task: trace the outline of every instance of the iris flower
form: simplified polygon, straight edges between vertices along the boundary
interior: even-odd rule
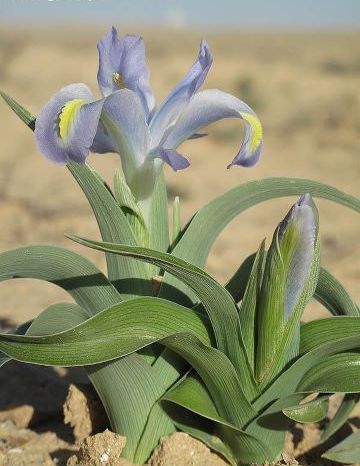
[[[204,82],[212,63],[212,57],[206,41],[201,42],[198,56],[186,75],[156,109],[154,96],[149,83],[149,71],[146,65],[144,43],[140,36],[129,35],[119,38],[116,29],[112,28],[98,43],[99,60],[98,83],[103,98],[97,100],[85,84],[72,84],[61,89],[41,110],[36,121],[35,135],[39,149],[46,157],[56,163],[65,164],[72,160],[79,163],[84,163],[90,151],[98,153],[116,152],[120,154],[126,180],[139,200],[147,196],[164,161],[175,170],[185,169],[189,164],[188,160],[176,150],[181,143],[187,139],[200,137],[199,130],[211,123],[224,118],[241,118],[245,125],[245,136],[239,151],[228,167],[233,165],[252,166],[259,160],[262,146],[262,127],[254,111],[238,98],[216,89],[197,92]]]

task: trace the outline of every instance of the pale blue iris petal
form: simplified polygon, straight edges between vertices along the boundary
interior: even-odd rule
[[[244,139],[241,147],[238,153],[229,166],[233,165],[252,166],[257,162],[260,156],[262,147],[262,132],[261,125],[254,111],[246,104],[236,97],[215,89],[203,91],[195,94],[165,141],[164,146],[168,148],[175,148],[202,128],[216,121],[226,118],[239,118],[243,120],[246,129]]]
[[[63,88],[51,98],[51,99],[40,111],[36,120],[35,129],[35,135],[38,147],[41,153],[46,157],[52,161],[61,164],[65,164],[72,160],[80,163],[84,163],[96,133],[103,103],[103,101],[90,102],[94,99],[88,87],[81,83],[76,84],[72,84]],[[90,103],[83,104],[74,114],[66,139],[61,138],[59,132],[59,116],[64,106],[69,102],[76,99],[80,99]]]
[[[104,125],[100,119],[94,140],[90,150],[95,153],[102,154],[112,152],[117,152],[117,146],[115,141],[111,134],[107,131]]]
[[[182,170],[183,169],[187,168],[190,164],[189,162],[184,156],[173,149],[168,149],[160,148],[156,153],[156,157],[159,157],[163,161],[172,167],[174,171]]]
[[[205,41],[201,41],[200,50],[197,58],[185,77],[170,93],[162,103],[150,122],[150,130],[152,137],[152,147],[162,146],[164,139],[178,119],[192,97],[203,83],[207,75],[212,63],[212,57],[209,48]]]
[[[122,85],[138,94],[142,103],[146,117],[147,119],[151,114],[155,106],[155,99],[150,86],[149,81],[150,74],[146,64],[145,51],[143,40],[140,36],[128,35],[118,39],[117,30],[113,27],[98,43],[99,60],[98,79],[99,86],[103,95],[107,96],[119,89]],[[118,73],[119,77],[118,82],[114,78],[114,73]]]
[[[105,98],[101,120],[108,132],[116,143],[116,151],[120,154],[124,168],[125,175],[129,178],[133,175],[135,170],[143,164],[148,152],[149,144],[149,132],[140,100],[137,94],[127,89],[123,89],[115,92]]]

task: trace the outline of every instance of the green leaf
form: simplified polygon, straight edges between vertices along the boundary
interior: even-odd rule
[[[289,395],[297,390],[299,383],[308,371],[327,357],[334,354],[352,350],[360,347],[360,333],[355,336],[350,336],[325,343],[306,353],[298,359],[272,383],[254,403],[254,408],[258,411],[260,411],[267,405],[275,399]]]
[[[204,267],[210,249],[214,241],[227,224],[240,213],[257,204],[271,199],[292,196],[297,196],[308,192],[312,196],[326,199],[360,212],[360,200],[344,193],[328,185],[311,180],[279,177],[248,182],[236,187],[219,197],[211,201],[197,212],[188,225],[182,237],[173,252],[178,257],[200,267]],[[193,297],[192,293],[177,280],[167,276],[163,282],[177,287],[188,295]],[[164,290],[163,298],[167,296]]]
[[[173,250],[180,238],[181,232],[181,224],[180,205],[180,201],[179,196],[174,197],[173,208],[173,219],[172,232],[172,236],[171,249]]]
[[[352,434],[344,440],[325,452],[322,457],[336,462],[354,464],[360,462],[360,430],[358,430]]]
[[[0,95],[9,106],[22,121],[34,132],[35,126],[36,117],[33,115],[27,110],[17,102],[9,95],[2,91],[0,91]]]
[[[19,335],[24,335],[28,329],[32,322],[33,321],[29,321],[17,326],[9,329],[7,333]],[[0,351],[0,368],[12,359],[4,353]]]
[[[122,302],[96,314],[85,322],[63,332],[45,336],[35,337],[5,334],[0,335],[0,348],[15,359],[26,362],[38,364],[67,366],[96,364],[129,354],[156,341],[161,340],[172,334],[183,332],[192,332],[204,342],[210,344],[210,338],[203,317],[191,310],[167,301],[149,297],[145,297]]]
[[[319,278],[315,294],[315,298],[329,310],[334,315],[360,316],[360,311],[357,305],[353,301],[349,294],[342,284],[326,270],[322,268],[320,271]]]
[[[325,343],[333,341],[335,342],[339,339],[351,336],[355,336],[360,334],[360,317],[336,316],[338,317],[325,318],[312,321],[306,323],[301,326],[301,338],[300,353],[303,354],[313,350]]]
[[[204,271],[172,255],[148,249],[88,240],[68,235],[68,237],[83,245],[100,250],[134,258],[154,264],[175,275],[194,290],[206,309],[214,331],[217,347],[226,354],[242,376],[244,391],[249,396],[254,394],[254,385],[249,364],[243,342],[236,305],[231,296],[226,290]]]
[[[284,409],[283,412],[286,416],[293,420],[297,422],[304,423],[313,423],[318,422],[324,419],[327,415],[329,403],[328,400],[329,396],[323,396],[309,402],[295,406]]]
[[[145,463],[149,456],[149,451],[151,452],[158,444],[161,438],[172,433],[176,430],[174,424],[169,417],[164,411],[157,401],[153,406],[149,414],[146,425],[143,432],[137,447],[133,462],[141,464]]]
[[[74,303],[58,303],[49,306],[33,320],[26,333],[29,336],[40,336],[63,332],[72,328],[80,324],[89,318],[89,317],[86,311],[78,305]]]
[[[69,293],[81,307],[85,309],[89,316],[96,314],[98,311],[115,303],[121,301],[120,295],[98,268],[84,257],[61,247],[49,246],[29,246],[7,251],[0,254],[0,281],[16,278],[33,278],[47,281],[59,286]]]
[[[148,227],[150,239],[149,247],[162,252],[166,252],[169,247],[168,206],[167,189],[163,170],[161,170],[157,177],[153,193],[151,198],[150,213],[150,217],[148,223]]]
[[[133,231],[135,238],[137,238],[138,244],[146,247],[149,246],[149,234],[142,214],[130,189],[125,180],[121,175],[119,170],[116,169],[114,177],[114,196],[118,204],[123,211]]]
[[[244,294],[243,299],[239,307],[239,313],[240,323],[244,340],[244,343],[253,373],[254,373],[255,353],[255,337],[256,339],[255,324],[256,314],[260,290],[264,269],[264,262],[265,256],[264,243],[263,241],[255,257],[253,264]]]
[[[356,393],[360,393],[360,353],[346,353],[337,354],[329,356],[319,363],[313,366],[303,377],[298,387],[299,391],[331,393],[339,392]]]
[[[341,403],[334,416],[327,425],[321,436],[321,443],[325,442],[345,424],[349,417],[359,400],[359,395],[350,393],[345,395]]]
[[[225,287],[229,293],[233,296],[235,302],[239,303],[243,298],[249,279],[253,266],[256,254],[252,254],[244,260],[235,273],[228,281],[225,285]],[[266,258],[266,251],[263,252]]]
[[[71,162],[67,166],[86,196],[92,208],[98,223],[102,238],[106,241],[121,242],[131,245],[137,245],[137,241],[129,224],[124,213],[104,183],[91,167]],[[150,295],[151,291],[149,271],[144,264],[136,263],[125,258],[118,257],[114,255],[106,254],[109,280],[114,284],[121,294],[122,298],[125,299],[141,295]]]

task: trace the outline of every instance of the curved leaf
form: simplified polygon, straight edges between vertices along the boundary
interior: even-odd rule
[[[306,353],[298,359],[269,386],[269,387],[254,403],[254,408],[260,412],[267,405],[280,397],[284,397],[296,391],[300,382],[306,373],[313,367],[327,357],[342,352],[360,348],[360,333],[355,336],[351,336],[326,343],[325,343]]]
[[[203,341],[209,344],[211,340],[203,318],[193,311],[178,305],[159,299],[146,297],[125,301],[100,312],[85,322],[65,331],[45,336],[27,336],[4,334],[0,334],[0,349],[20,361],[46,365],[79,366],[101,363],[133,352],[156,341],[163,339],[172,334],[183,332],[193,332]]]
[[[297,422],[304,423],[313,423],[318,422],[322,420],[326,417],[328,410],[329,404],[328,400],[329,396],[323,396],[309,402],[295,406],[283,409],[283,413],[289,418]]]
[[[33,278],[48,281],[62,288],[70,294],[74,299],[90,316],[95,314],[104,307],[108,307],[121,300],[120,295],[98,268],[84,257],[61,247],[49,246],[28,246],[0,253],[0,281],[16,278]]]
[[[208,254],[213,243],[221,231],[225,228],[228,223],[240,213],[257,204],[272,199],[291,196],[297,196],[307,193],[314,197],[318,197],[332,201],[354,210],[360,213],[360,200],[344,193],[331,186],[313,180],[280,177],[247,182],[234,188],[210,202],[199,210],[191,220],[185,232],[174,249],[173,254],[180,258],[200,267],[204,267]],[[173,277],[165,276],[163,282],[177,287],[186,294],[193,296],[186,287]],[[166,288],[161,296],[166,297]]]
[[[331,355],[319,363],[313,366],[303,377],[298,387],[299,391],[331,393],[339,392],[356,393],[360,393],[360,353],[346,353]]]
[[[353,301],[347,291],[339,281],[326,270],[321,268],[319,277],[315,294],[315,298],[329,310],[334,315],[360,316],[360,311],[357,305]]]
[[[355,336],[360,334],[360,317],[355,317],[339,316],[337,317],[325,318],[312,321],[306,323],[301,326],[301,335],[300,354],[306,353],[315,349],[319,346],[331,341],[336,341],[343,338],[351,336]]]
[[[322,433],[321,438],[321,443],[325,442],[345,424],[349,417],[359,400],[359,394],[346,394],[343,399],[341,403],[334,416],[327,425]]]
[[[360,462],[360,430],[358,430],[352,434],[344,440],[325,452],[322,456],[324,458],[342,463],[356,464]]]
[[[85,310],[75,303],[58,303],[49,306],[34,319],[26,332],[26,335],[31,336],[39,336],[62,332],[70,329],[80,324],[89,318],[89,317]]]

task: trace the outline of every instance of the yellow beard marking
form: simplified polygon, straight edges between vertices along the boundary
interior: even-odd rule
[[[67,139],[70,130],[75,118],[75,116],[78,110],[86,101],[82,99],[75,99],[66,103],[62,109],[59,115],[59,121],[58,125],[60,138],[63,140]]]
[[[121,75],[117,72],[114,72],[113,75],[113,80],[120,90],[121,89],[126,88],[126,86],[123,80]]]
[[[251,152],[255,152],[257,148],[258,148],[262,141],[263,135],[263,131],[261,123],[259,119],[254,115],[247,113],[241,113],[242,118],[248,122],[251,126],[253,131],[252,132],[250,143],[250,148]]]

